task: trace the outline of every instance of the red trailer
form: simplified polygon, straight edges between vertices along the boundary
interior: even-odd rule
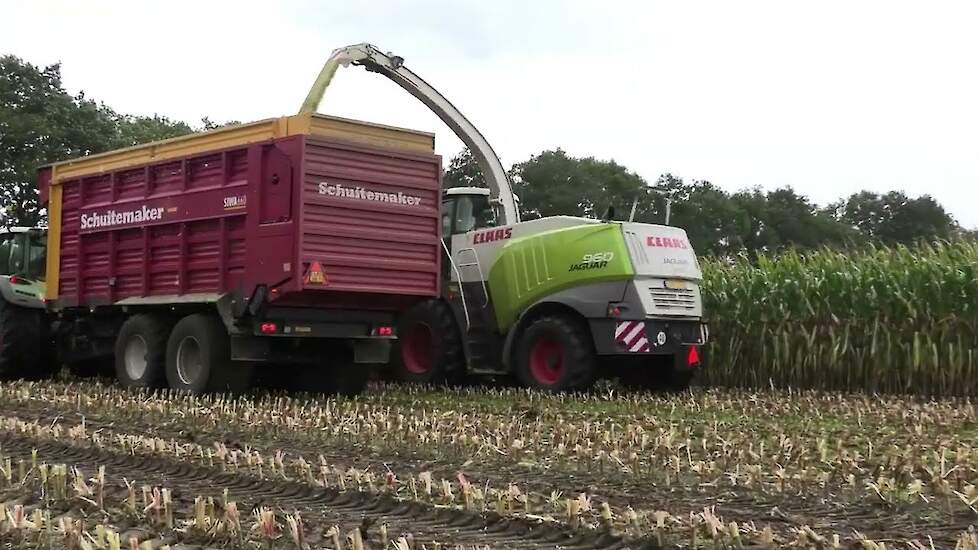
[[[386,363],[397,313],[420,301],[439,296],[441,249],[439,216],[441,165],[431,134],[319,115],[300,115],[231,127],[42,167],[38,181],[49,212],[47,298],[59,352],[65,362],[76,364],[114,356],[117,377],[127,386],[169,386],[194,392],[243,388],[257,364],[306,365],[295,372],[317,388],[354,393],[366,382],[366,363]]]

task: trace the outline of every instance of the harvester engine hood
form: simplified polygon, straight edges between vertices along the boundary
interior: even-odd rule
[[[633,264],[636,276],[640,278],[653,277],[668,279],[680,279],[699,281],[702,275],[695,253],[684,230],[677,227],[628,222],[622,224],[622,230]]]

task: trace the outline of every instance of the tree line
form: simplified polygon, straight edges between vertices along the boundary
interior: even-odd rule
[[[768,191],[756,188],[731,193],[705,180],[686,180],[667,172],[652,183],[614,161],[574,157],[559,149],[542,152],[512,166],[509,176],[520,199],[521,214],[526,219],[558,215],[605,217],[612,210],[615,219],[627,219],[635,206],[635,222],[664,223],[668,209],[670,224],[685,228],[697,252],[715,255],[729,255],[744,252],[781,250],[785,248],[808,249],[823,247],[859,246],[871,243],[905,244],[970,236],[936,200],[929,196],[910,197],[899,190],[881,194],[862,190],[823,208],[788,186]],[[464,150],[450,161],[444,180],[446,186],[485,186],[485,181],[474,158],[468,150]]]
[[[41,68],[12,55],[0,56],[0,203],[2,207],[0,222],[7,225],[34,226],[43,221],[44,212],[39,208],[35,180],[38,167],[54,162],[178,136],[218,126],[205,118],[198,127],[156,115],[150,117],[121,114],[102,103],[89,98],[83,93],[73,95],[64,90],[59,63]]]
[[[864,191],[822,208],[789,187],[768,191],[753,189],[730,193],[706,180],[685,180],[673,174],[664,174],[652,183],[614,161],[574,157],[559,149],[542,152],[512,167],[510,173],[525,219],[555,215],[603,217],[613,208],[617,219],[628,218],[634,203],[636,222],[663,223],[668,208],[671,224],[685,228],[698,252],[723,255],[749,251],[773,251],[786,247],[802,248],[882,242],[888,244],[952,238],[966,233],[932,196],[909,197],[898,190],[882,194]],[[59,64],[41,68],[12,55],[0,56],[0,224],[33,226],[43,221],[44,211],[39,208],[35,180],[37,168],[48,163],[182,135],[220,126],[205,118],[196,126],[157,115],[150,117],[125,115],[81,93],[72,95],[63,88]],[[474,157],[466,149],[451,161],[445,175],[445,186],[486,186]]]

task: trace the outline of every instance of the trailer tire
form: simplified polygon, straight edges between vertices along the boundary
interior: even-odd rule
[[[55,373],[57,366],[49,352],[52,347],[45,345],[47,331],[44,325],[44,311],[16,306],[0,298],[0,379],[7,380],[20,378],[36,380],[50,377]]]
[[[520,334],[517,346],[516,367],[517,375],[522,383],[528,387],[555,392],[583,390],[589,388],[595,378],[597,370],[597,360],[590,335],[584,324],[566,316],[547,315],[534,321]]]
[[[230,346],[228,334],[222,322],[217,317],[206,314],[192,314],[180,320],[174,327],[168,340],[166,351],[166,379],[171,389],[198,395],[215,392],[241,393],[249,389],[253,373],[252,367],[244,364],[234,364],[230,359]]]
[[[158,316],[146,314],[138,314],[130,317],[123,324],[116,338],[114,363],[116,377],[123,386],[134,388],[160,388],[166,384],[166,352],[170,325]],[[97,360],[92,360],[88,362],[97,369]]]
[[[399,381],[416,384],[426,384],[459,383],[464,377],[466,369],[461,336],[450,307],[442,300],[429,300],[418,304],[407,311],[399,321],[399,339],[393,347],[391,363],[394,375]]]

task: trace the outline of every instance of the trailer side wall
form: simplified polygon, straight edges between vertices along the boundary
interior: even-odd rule
[[[260,284],[274,291],[268,297],[289,306],[357,308],[395,310],[439,293],[441,160],[426,148],[430,136],[374,125],[364,125],[364,133],[338,139],[355,122],[318,116],[312,120],[329,131],[322,135],[301,134],[255,142],[249,130],[238,146],[227,147],[229,140],[206,136],[199,147],[185,139],[176,143],[189,154],[177,157],[165,149],[166,157],[148,163],[140,149],[55,166],[42,172],[41,183],[48,189],[51,218],[49,272],[49,297],[58,308],[119,304],[211,301],[228,292],[249,298]],[[376,144],[412,146],[406,149],[377,148]],[[220,143],[221,149],[208,149],[207,143]]]

